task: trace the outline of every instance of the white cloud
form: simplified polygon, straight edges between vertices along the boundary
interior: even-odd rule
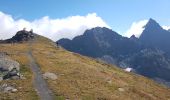
[[[19,30],[23,29],[24,27],[28,30],[30,30],[32,28],[36,33],[47,37],[55,41],[62,38],[67,38],[71,39],[78,35],[81,35],[86,29],[90,29],[98,26],[101,27],[106,27],[110,28],[103,20],[103,19],[98,16],[97,15],[96,13],[92,13],[88,14],[85,16],[78,16],[80,15],[74,16],[70,16],[65,18],[59,19],[51,19],[47,16],[44,17],[33,21],[32,22],[22,19],[14,20],[14,18],[10,15],[0,12],[0,39],[6,39],[11,37]]]
[[[170,29],[170,26],[162,26],[163,29],[168,30]]]
[[[134,22],[133,22],[130,28],[130,29],[127,30],[124,34],[124,36],[129,37],[133,35],[136,35],[134,36],[139,37],[143,31],[144,30],[144,26],[147,24],[148,20],[140,20],[142,21]]]
[[[140,37],[140,36],[144,29],[144,26],[147,24],[148,20],[140,20],[142,21],[134,22],[133,22],[131,26],[123,35],[127,37],[129,37],[133,35],[133,33],[136,37]],[[170,26],[167,26],[163,25],[162,28],[166,30],[170,29]]]

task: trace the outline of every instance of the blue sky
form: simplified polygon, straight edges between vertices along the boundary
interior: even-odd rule
[[[80,15],[81,16],[85,16],[90,13],[95,13],[105,21],[113,30],[118,31],[122,33],[128,30],[133,22],[147,19],[152,18],[159,22],[162,25],[170,26],[170,12],[169,14],[170,6],[170,0],[1,0],[0,3],[0,11],[6,14],[8,14],[12,16],[15,20],[20,19],[24,19],[28,21],[32,21],[36,19],[39,19],[45,16],[50,16],[48,17],[52,19],[59,18],[64,18],[70,16]]]

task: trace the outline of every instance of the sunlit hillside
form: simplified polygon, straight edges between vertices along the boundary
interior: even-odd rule
[[[59,46],[57,46],[50,40],[46,38],[40,36],[36,36],[33,40],[30,40],[26,42],[18,43],[10,44],[12,43],[0,44],[0,52],[6,52],[9,58],[13,59],[20,63],[20,70],[23,75],[26,79],[12,80],[1,80],[0,85],[5,83],[10,85],[15,86],[18,91],[16,92],[0,92],[0,99],[31,100],[37,100],[39,97],[34,86],[34,77],[35,77],[31,68],[29,56],[29,52],[31,52],[36,63],[40,68],[41,72],[40,74],[42,75],[47,72],[55,74],[57,77],[56,79],[44,78],[48,86],[52,93],[54,100],[67,100],[65,99],[74,100],[137,100],[135,99],[142,100],[166,100],[170,99],[170,89],[157,84],[153,81],[141,76],[131,73],[123,71],[125,70],[120,69],[115,66],[109,65],[91,58],[79,55],[65,50]]]

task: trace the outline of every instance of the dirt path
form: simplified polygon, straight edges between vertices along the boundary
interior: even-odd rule
[[[47,83],[45,81],[42,76],[42,74],[40,68],[37,64],[32,54],[32,51],[30,46],[30,51],[27,53],[30,61],[30,67],[33,72],[34,76],[34,79],[33,84],[41,100],[53,100],[53,95],[49,88],[48,87]],[[31,44],[30,45],[31,47]]]

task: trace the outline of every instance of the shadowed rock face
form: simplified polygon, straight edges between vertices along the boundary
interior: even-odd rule
[[[121,55],[127,55],[131,53],[135,52],[141,49],[143,47],[139,43],[129,39],[125,37],[123,37],[117,33],[111,30],[106,28],[97,27],[90,30],[85,31],[85,32],[83,35],[75,37],[73,40],[63,39],[59,40],[58,43],[62,46],[68,50],[79,53],[84,55],[93,57],[98,58],[99,58],[105,55],[109,55],[113,56],[118,57]]]
[[[153,79],[159,78],[162,79],[169,81],[170,81],[170,76],[169,78],[170,72],[170,64],[169,60],[164,53],[165,52],[163,52],[159,50],[148,49],[144,49],[139,52],[134,54],[122,61],[123,62],[129,65],[125,65],[134,69],[135,69],[136,72],[143,75]]]
[[[160,49],[164,51],[170,55],[170,32],[166,30],[163,29],[155,20],[151,19],[150,19],[148,23],[146,24],[145,29],[142,33],[140,37],[139,36],[139,40],[143,43],[148,46],[153,47]]]

